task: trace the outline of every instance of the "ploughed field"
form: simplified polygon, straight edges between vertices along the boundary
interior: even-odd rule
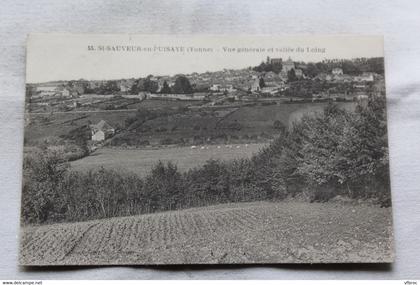
[[[179,170],[184,171],[203,165],[207,160],[212,159],[229,160],[241,158],[248,158],[255,154],[267,144],[261,143],[254,143],[256,144],[218,145],[197,146],[193,149],[191,146],[181,147],[167,147],[155,148],[133,149],[103,148],[99,149],[91,155],[75,161],[71,162],[71,166],[73,170],[82,171],[93,169],[97,169],[102,166],[109,169],[116,170],[128,170],[144,177],[158,161],[170,161],[177,164]]]
[[[374,206],[331,203],[275,202],[254,202],[246,203],[227,204],[137,216],[123,217],[85,222],[23,227],[21,233],[21,249],[20,262],[24,265],[36,265],[145,264],[221,263],[264,263],[357,262],[391,262],[393,258],[391,208],[381,208]]]

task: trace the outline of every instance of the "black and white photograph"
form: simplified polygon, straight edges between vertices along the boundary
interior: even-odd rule
[[[28,266],[63,265],[116,265],[328,263],[392,263],[395,257],[393,236],[383,41],[381,36],[205,36],[65,34],[30,34],[26,49],[26,81],[19,263]]]

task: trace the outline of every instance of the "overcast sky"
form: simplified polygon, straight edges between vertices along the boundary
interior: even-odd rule
[[[225,69],[238,69],[257,65],[268,56],[273,58],[280,57],[286,60],[289,56],[295,61],[315,62],[325,59],[367,57],[383,57],[383,38],[378,36],[292,36],[284,37],[262,36],[177,36],[163,35],[159,36],[143,35],[104,35],[44,34],[34,34],[28,37],[26,78],[28,83],[78,79],[99,80],[143,77],[150,74],[157,75],[172,75],[180,73],[188,74],[194,72],[215,71]],[[240,53],[239,49],[246,49]]]

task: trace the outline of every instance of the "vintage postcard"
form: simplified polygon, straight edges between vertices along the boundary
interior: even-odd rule
[[[20,257],[20,265],[202,264],[305,263],[389,263],[394,260],[391,198],[389,173],[383,39],[376,36],[186,36],[34,34],[28,37],[27,57]]]

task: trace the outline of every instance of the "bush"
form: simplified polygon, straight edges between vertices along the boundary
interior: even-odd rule
[[[21,207],[23,221],[27,223],[42,223],[59,218],[65,203],[61,194],[59,186],[63,180],[68,169],[68,165],[65,161],[63,153],[58,151],[44,150],[39,149],[24,157],[23,170],[22,209]]]
[[[280,131],[280,133],[284,133],[286,130],[286,126],[278,120],[275,120],[273,124],[273,128]]]
[[[188,190],[189,193],[188,206],[201,206],[220,203],[229,202],[229,175],[225,164],[217,160],[208,160],[202,167],[191,170],[185,174],[185,186]]]

